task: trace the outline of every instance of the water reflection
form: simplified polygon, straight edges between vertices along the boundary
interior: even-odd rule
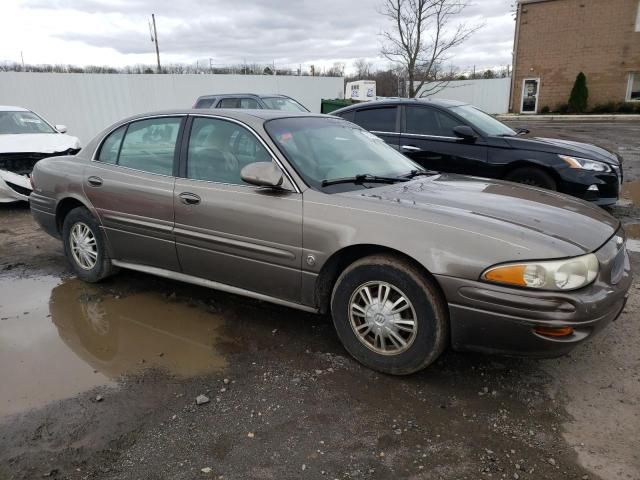
[[[224,322],[221,316],[199,308],[168,300],[160,294],[138,293],[121,298],[105,292],[101,287],[86,284],[76,279],[62,281],[53,277],[32,279],[0,279],[0,377],[2,384],[0,391],[0,415],[15,413],[71,396],[99,385],[112,384],[120,375],[136,373],[148,368],[158,368],[179,376],[197,375],[225,368],[227,363],[219,350],[224,341],[221,331]]]

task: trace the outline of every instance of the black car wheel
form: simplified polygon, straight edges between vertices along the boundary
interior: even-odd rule
[[[541,169],[533,167],[522,167],[514,170],[507,175],[505,179],[513,182],[520,183],[531,186],[543,188],[551,190],[557,190],[557,184],[553,177],[545,171]]]
[[[88,210],[83,207],[76,207],[66,215],[63,225],[63,242],[65,254],[77,276],[84,281],[93,283],[101,280],[115,272],[111,261],[106,252],[104,237],[98,223]]]
[[[334,324],[339,337],[346,349],[353,357],[366,366],[381,372],[398,375],[410,374],[424,368],[436,360],[446,347],[448,336],[448,318],[446,306],[438,289],[425,275],[407,261],[393,256],[375,255],[356,261],[341,274],[335,285],[331,301],[331,307]]]

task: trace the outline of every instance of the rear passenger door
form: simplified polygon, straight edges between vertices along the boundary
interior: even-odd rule
[[[299,302],[301,290],[302,219],[302,196],[287,179],[287,190],[276,191],[247,184],[241,178],[241,169],[250,163],[273,161],[272,155],[254,133],[241,123],[227,119],[207,117],[193,117],[188,128],[188,143],[183,148],[181,162],[181,178],[177,178],[174,202],[176,247],[184,273],[198,277],[282,299]]]
[[[128,262],[179,271],[173,232],[174,219],[173,194],[175,179],[174,170],[177,165],[179,140],[185,116],[164,116],[135,121],[120,127],[108,135],[101,145],[94,158],[84,170],[84,191],[98,213],[109,243],[113,258]]]
[[[393,148],[398,149],[399,145],[400,119],[400,111],[397,105],[392,105],[388,106],[383,106],[368,108],[364,108],[356,110],[353,120],[349,120],[359,125],[363,128],[377,135]]]
[[[403,107],[405,113],[402,132],[400,139],[400,151],[425,168],[437,171],[468,174],[473,175],[482,175],[486,168],[487,154],[487,146],[483,139],[479,138],[474,141],[466,141],[457,136],[453,130],[456,126],[465,125],[459,119],[443,111],[429,106],[415,105],[407,105]]]

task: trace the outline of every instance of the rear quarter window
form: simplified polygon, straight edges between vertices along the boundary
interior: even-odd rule
[[[213,98],[207,98],[203,99],[199,99],[196,104],[194,108],[209,108],[212,106],[215,99]]]

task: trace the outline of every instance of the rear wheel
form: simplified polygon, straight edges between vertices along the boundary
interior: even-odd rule
[[[536,187],[557,191],[557,185],[555,179],[548,173],[540,168],[532,167],[522,167],[514,170],[507,175],[504,179],[514,182]]]
[[[356,261],[341,274],[334,287],[331,303],[333,320],[338,336],[349,353],[364,365],[380,372],[399,375],[408,374],[421,370],[436,360],[445,349],[448,337],[448,318],[446,306],[438,289],[424,274],[404,259],[385,255],[375,255]]]
[[[106,251],[104,237],[97,221],[85,207],[77,207],[70,211],[66,216],[63,223],[63,241],[65,254],[74,271],[79,278],[87,282],[97,282],[114,273],[114,268]]]

